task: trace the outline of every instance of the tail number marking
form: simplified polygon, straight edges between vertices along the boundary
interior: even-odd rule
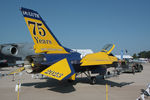
[[[50,70],[46,70],[48,71],[44,73],[50,75],[52,75],[54,77],[60,78],[64,75],[61,73]]]

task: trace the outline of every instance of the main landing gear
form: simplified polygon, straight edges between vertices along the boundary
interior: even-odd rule
[[[91,75],[89,71],[85,72],[84,73],[90,81],[91,86],[92,85],[96,84],[96,77],[95,76],[91,76]]]

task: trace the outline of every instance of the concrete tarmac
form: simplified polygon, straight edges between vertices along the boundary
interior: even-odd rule
[[[13,80],[13,76],[5,76],[0,78],[0,100],[17,100],[17,92],[15,92],[15,87],[18,81],[22,84],[20,94],[19,96],[20,100],[106,100],[105,85],[108,84],[108,100],[136,100],[141,94],[141,89],[146,89],[148,84],[150,83],[150,64],[143,64],[144,70],[140,73],[135,73],[134,75],[131,73],[125,73],[120,75],[120,76],[108,78],[109,79],[104,80],[100,78],[97,79],[97,83],[94,85],[90,85],[88,79],[83,77],[82,79],[80,75],[79,75],[75,83],[69,83],[66,81],[59,82],[59,81],[50,78],[34,79],[30,76],[32,75],[24,72],[20,77],[20,75],[16,75],[15,77],[15,81],[11,81]],[[3,74],[5,74],[15,69],[13,68],[2,68],[0,71]],[[146,98],[144,99],[146,100],[150,100],[150,97]]]

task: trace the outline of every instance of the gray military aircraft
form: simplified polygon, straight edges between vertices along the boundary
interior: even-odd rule
[[[33,43],[12,43],[8,44],[0,44],[0,53],[7,56],[19,57],[20,58],[23,60],[24,60],[26,56],[30,55],[34,55],[35,53],[33,49]]]
[[[0,59],[1,61],[6,60],[7,62],[0,64],[0,68],[10,66],[15,66],[16,64],[18,65],[22,65],[24,63],[25,57],[32,55],[36,55],[33,49],[33,43],[10,43],[8,44],[0,44]]]

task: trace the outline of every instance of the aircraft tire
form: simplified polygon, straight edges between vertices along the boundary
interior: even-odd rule
[[[143,70],[143,66],[141,64],[140,66],[141,70]]]
[[[120,71],[117,70],[117,75],[120,75]]]
[[[139,64],[138,68],[138,72],[141,72],[142,70],[141,66]]]
[[[91,81],[90,84],[92,85],[96,84],[96,77],[91,77]]]
[[[132,72],[134,75],[135,73],[135,67],[133,65]]]

